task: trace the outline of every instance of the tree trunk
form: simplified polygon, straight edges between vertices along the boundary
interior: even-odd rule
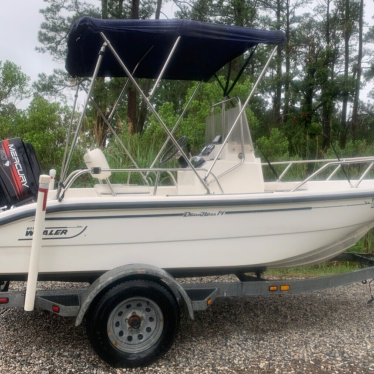
[[[108,0],[101,0],[102,8],[102,19],[107,19],[108,17]]]
[[[285,50],[286,58],[286,63],[285,86],[285,95],[284,108],[283,115],[284,121],[288,121],[289,111],[289,107],[290,95],[289,91],[290,87],[290,0],[286,0],[286,46]]]
[[[146,121],[148,106],[147,108],[147,103],[143,100],[142,100],[139,113],[137,126],[136,130],[138,133],[142,133],[144,129],[145,119]],[[155,19],[159,19],[160,17],[161,10],[162,4],[162,0],[157,0],[155,15]],[[144,82],[144,86],[142,88],[144,92],[147,96],[150,89],[151,84],[151,80],[147,78]]]
[[[137,93],[135,89],[132,86],[128,88],[128,96],[127,117],[127,121],[128,129],[129,133],[133,135],[134,134],[136,133],[137,115]]]
[[[332,100],[327,100],[327,102],[323,105],[322,110],[322,129],[323,133],[322,146],[322,151],[324,154],[327,150],[331,143],[331,138],[332,120],[332,116],[333,104]]]
[[[363,13],[364,1],[360,0],[359,21],[359,41],[358,50],[357,69],[357,73],[355,89],[354,102],[352,116],[352,139],[355,140],[356,138],[356,134],[358,122],[358,114],[359,100],[360,88],[362,68],[361,67],[362,63],[363,31]]]
[[[155,19],[160,19],[160,16],[162,4],[162,0],[157,0],[157,2],[155,14]]]
[[[306,63],[307,68],[306,72],[305,81],[305,90],[303,99],[302,112],[302,120],[306,134],[307,143],[305,157],[308,158],[309,156],[309,130],[311,126],[313,120],[314,110],[313,105],[313,101],[316,85],[316,81],[315,76],[317,72],[316,63],[319,57],[320,50],[316,48],[314,42],[309,46],[309,51]]]
[[[281,105],[281,90],[282,86],[281,83],[282,67],[282,63],[281,46],[277,47],[276,70],[276,91],[274,99],[273,108],[273,113],[275,122],[278,126],[281,121],[280,109]],[[280,30],[281,26],[281,0],[277,0],[277,8],[276,12],[277,20],[277,30]]]
[[[332,114],[333,108],[334,108],[332,99],[328,98],[324,103],[322,109],[322,130],[323,134],[322,145],[322,153],[324,154],[327,150],[331,143]],[[330,46],[330,6],[331,0],[327,0],[326,23],[326,31],[325,36],[327,45],[325,58],[328,69],[331,67],[333,69],[334,62],[330,60],[331,53]],[[326,92],[329,86],[332,82],[332,77],[329,73],[326,78],[326,82],[322,87],[322,96],[324,99],[328,96],[330,96],[330,94]]]
[[[343,93],[342,116],[341,124],[340,141],[340,147],[343,148],[345,147],[347,138],[347,111],[349,94],[348,85],[349,56],[349,42],[351,33],[350,20],[350,4],[349,0],[345,0],[345,19],[344,42],[345,46],[344,63],[344,89]]]
[[[136,90],[130,82],[128,89],[128,95],[127,116],[127,120],[128,130],[130,134],[135,134],[137,127],[137,94]],[[139,0],[131,0],[131,19],[139,19]]]
[[[118,4],[118,16],[116,17],[121,18],[123,17],[123,4],[124,0],[120,0]]]
[[[148,108],[147,103],[143,100],[142,100],[140,109],[139,114],[138,122],[136,131],[139,133],[142,133],[144,129],[144,126],[147,115]],[[144,92],[147,96],[150,89],[151,81],[152,80],[149,79],[145,80],[144,85],[142,88]]]
[[[139,0],[131,0],[131,19],[139,19]]]
[[[94,134],[94,138],[96,139],[96,146],[99,147],[105,147],[106,145],[106,141],[107,135],[109,131],[108,127],[98,112],[96,114],[96,122],[93,130]]]
[[[106,124],[103,119],[97,111],[95,121],[93,125],[93,135],[96,142],[96,147],[106,147],[106,140],[109,130]],[[102,96],[102,92],[100,95],[98,86],[103,87],[104,85],[104,78],[98,77],[96,80],[96,88],[93,94],[93,98],[101,109],[104,114],[107,108],[103,108],[103,103]],[[102,10],[102,19],[108,19],[108,0],[101,0]]]

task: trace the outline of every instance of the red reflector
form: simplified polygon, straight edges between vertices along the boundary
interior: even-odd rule
[[[56,305],[53,305],[52,307],[52,311],[56,313],[59,313],[60,312],[60,308]]]
[[[0,304],[7,304],[9,302],[9,298],[0,298]]]

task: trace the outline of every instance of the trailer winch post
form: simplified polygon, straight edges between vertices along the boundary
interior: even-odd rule
[[[36,209],[33,236],[31,250],[27,283],[24,308],[25,311],[32,311],[34,308],[36,291],[36,287],[38,275],[39,259],[39,254],[42,242],[42,237],[43,235],[47,201],[50,180],[50,176],[46,175],[41,175],[39,178],[39,185]]]

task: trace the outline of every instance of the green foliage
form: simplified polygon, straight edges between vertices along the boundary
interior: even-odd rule
[[[264,136],[256,140],[255,147],[256,153],[259,158],[261,156],[262,162],[266,162],[266,157],[270,162],[277,161],[284,161],[299,160],[297,156],[290,157],[289,150],[290,146],[287,138],[281,130],[277,128],[272,128],[270,137]],[[307,165],[295,164],[289,170],[282,180],[289,181],[301,180],[305,178],[307,173]],[[264,179],[268,181],[277,179],[269,166],[265,166],[263,169]],[[287,165],[274,165],[273,167],[278,175],[279,177]]]
[[[64,144],[68,120],[66,116],[68,112],[67,108],[63,108],[57,103],[48,103],[46,100],[36,97],[31,103],[26,113],[25,120],[17,129],[18,134],[23,140],[32,144],[35,150],[42,168],[44,171],[48,171],[51,167],[57,168],[60,166],[64,149]]]
[[[347,157],[355,157],[374,156],[374,145],[373,141],[369,142],[365,139],[360,140],[349,140],[346,144],[344,149],[340,148],[338,141],[334,142],[334,147],[340,158]],[[329,148],[325,156],[327,158],[336,158],[336,155],[332,148]]]
[[[311,277],[327,276],[335,274],[347,273],[359,269],[360,265],[354,262],[345,262],[329,261],[323,263],[311,266],[297,268],[283,269],[271,269],[266,271],[265,275],[278,278],[282,277],[299,279],[303,279]]]
[[[66,95],[64,89],[67,88],[71,88],[76,83],[72,80],[71,80],[67,72],[63,70],[59,69],[54,69],[53,74],[48,76],[44,73],[39,74],[37,81],[33,82],[32,87],[35,93],[36,94],[44,97],[51,98],[57,98],[63,101],[66,101]]]
[[[31,143],[35,150],[43,172],[48,172],[52,167],[59,171],[61,166],[67,129],[71,114],[69,108],[61,105],[60,103],[51,103],[39,97],[35,97],[26,111],[17,111],[11,116],[0,118],[1,123],[4,125],[1,129],[6,129],[0,132],[1,139],[17,137],[21,137],[23,141]],[[75,152],[72,164],[72,168],[82,167],[83,151],[79,146],[77,152]]]
[[[20,67],[9,61],[4,62],[0,61],[0,113],[9,112],[15,109],[14,103],[28,96],[30,92],[28,87],[30,78],[25,74],[21,71]]]
[[[289,159],[289,144],[288,140],[284,134],[277,128],[273,128],[271,131],[271,134],[269,138],[266,137],[262,137],[256,140],[257,150],[258,154],[264,153],[269,160],[275,160],[280,161]]]

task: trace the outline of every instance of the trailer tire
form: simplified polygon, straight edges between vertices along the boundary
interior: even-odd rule
[[[178,330],[180,317],[178,303],[172,294],[164,287],[156,282],[145,280],[130,280],[117,285],[105,293],[88,311],[86,328],[89,340],[96,353],[111,366],[118,367],[136,367],[147,366],[159,358],[169,350],[175,339]]]

